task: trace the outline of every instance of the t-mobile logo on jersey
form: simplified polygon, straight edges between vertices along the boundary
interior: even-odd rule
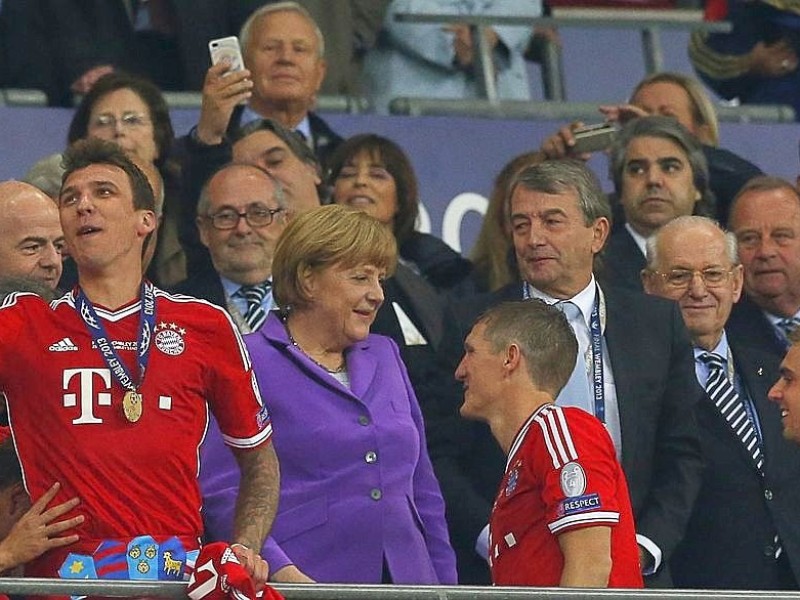
[[[109,390],[111,385],[111,373],[109,369],[91,369],[80,368],[76,369],[65,369],[63,375],[63,389],[68,391],[70,382],[77,374],[80,387],[80,416],[72,421],[73,424],[98,424],[103,423],[102,419],[95,417],[93,412],[94,404],[94,377],[98,376],[104,385],[104,389]],[[97,392],[97,402],[99,406],[111,406],[111,392]],[[75,407],[77,403],[77,396],[73,393],[67,393],[63,395],[64,407]]]
[[[98,406],[111,406],[111,395],[110,390],[112,382],[111,370],[104,368],[96,369],[84,368],[65,369],[63,373],[63,391],[69,390],[71,381],[76,378],[80,390],[80,394],[68,393],[63,394],[63,404],[65,408],[71,408],[80,405],[80,415],[72,420],[72,424],[102,424],[103,420],[95,415],[93,411],[95,406],[94,399],[96,394]],[[171,410],[173,399],[169,396],[159,396],[158,403],[158,408],[162,410]]]

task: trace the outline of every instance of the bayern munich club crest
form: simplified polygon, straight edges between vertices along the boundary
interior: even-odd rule
[[[508,476],[506,485],[504,491],[504,495],[507,497],[513,494],[518,484],[520,474],[521,462],[518,461],[513,467]]]
[[[155,346],[162,352],[171,356],[176,356],[182,354],[185,349],[185,344],[184,337],[187,331],[174,323],[160,322],[155,329]]]

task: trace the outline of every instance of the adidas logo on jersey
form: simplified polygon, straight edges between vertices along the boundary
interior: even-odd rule
[[[69,337],[66,337],[53,344],[48,349],[53,352],[76,351],[79,349],[72,341]]]

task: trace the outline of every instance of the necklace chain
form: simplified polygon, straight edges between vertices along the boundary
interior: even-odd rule
[[[284,318],[284,325],[288,335],[291,344],[297,348],[309,359],[318,366],[327,372],[333,374],[338,374],[344,372],[346,369],[346,362],[343,358],[340,365],[333,369],[328,367],[317,360],[300,346],[298,342],[294,338],[288,326],[288,322]]]

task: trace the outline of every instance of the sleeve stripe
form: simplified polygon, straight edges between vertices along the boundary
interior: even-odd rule
[[[258,446],[264,441],[270,438],[272,434],[272,428],[271,423],[267,423],[263,430],[257,434],[249,438],[237,438],[225,435],[223,432],[222,436],[224,441],[227,445],[237,448],[252,448]]]
[[[559,409],[554,412],[560,424],[564,442],[566,444],[568,453],[571,460],[576,460],[578,456],[577,451],[572,440],[570,431],[565,418],[563,410]]]
[[[599,525],[603,524],[614,525],[619,523],[620,517],[619,512],[601,511],[590,512],[564,517],[548,524],[548,527],[551,533],[556,533],[564,529],[578,525],[592,524]]]
[[[547,448],[551,458],[551,460],[555,468],[559,468],[559,461],[549,435],[548,434],[547,426],[543,418],[537,417],[535,420],[540,427]]]
[[[16,304],[17,300],[20,296],[26,294],[23,292],[14,292],[7,295],[5,299],[0,304],[0,308],[6,308],[12,306]]]
[[[542,431],[554,468],[559,469],[570,461],[577,460],[578,456],[561,408],[552,405],[535,418]]]

